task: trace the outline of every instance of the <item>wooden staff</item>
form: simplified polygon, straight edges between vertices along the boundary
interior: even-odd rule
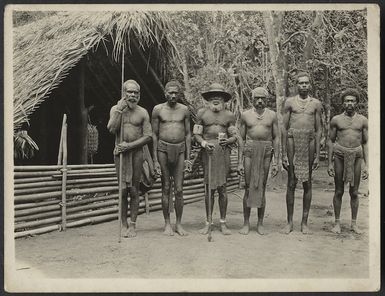
[[[122,211],[121,206],[122,208],[123,190],[123,153],[119,153],[119,190],[118,211],[118,222],[119,226],[118,228],[119,232],[118,239],[119,244],[121,241],[121,237],[122,219],[121,214],[122,216]],[[124,47],[123,45],[122,52],[122,57],[121,78],[121,98],[123,98],[124,78]],[[122,143],[123,139],[123,114],[121,114],[121,119],[119,135],[119,143]]]
[[[63,154],[62,159],[63,163],[62,174],[62,199],[61,203],[62,209],[61,208],[62,220],[62,230],[65,231],[66,229],[66,196],[67,168],[67,131],[66,114],[64,114],[63,119],[63,124],[62,131],[63,139],[62,146],[63,144],[62,151]]]
[[[208,242],[211,242],[212,240],[212,235],[211,230],[212,232],[211,225],[212,221],[211,204],[211,180],[212,162],[211,151],[208,151],[208,213],[209,217],[208,236]]]

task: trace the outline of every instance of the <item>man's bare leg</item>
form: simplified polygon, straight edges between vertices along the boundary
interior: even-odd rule
[[[351,229],[352,231],[357,234],[361,234],[362,232],[358,227],[356,224],[357,217],[359,205],[358,188],[359,188],[361,172],[361,159],[359,158],[355,160],[354,175],[354,185],[352,188],[350,185],[349,191],[351,199],[350,203],[351,205],[351,216],[352,214]]]
[[[340,214],[343,194],[344,194],[344,185],[343,176],[344,164],[343,160],[336,156],[334,159],[334,167],[335,175],[334,179],[335,185],[335,191],[333,199],[333,203],[335,218],[335,224],[333,228],[330,230],[334,233],[339,234],[341,233]]]
[[[289,163],[288,172],[288,180],[286,196],[287,216],[287,224],[282,231],[283,233],[288,234],[292,232],[293,230],[293,223],[294,201],[294,197],[296,185],[296,178],[294,172],[294,166],[293,162],[294,154],[294,142],[293,138],[288,138],[287,141],[287,154]]]
[[[175,230],[179,235],[184,236],[188,235],[188,234],[183,228],[181,224],[181,222],[183,211],[184,204],[183,193],[184,164],[184,155],[182,152],[179,156],[178,160],[174,168],[174,175],[175,197],[175,203],[176,223]]]
[[[127,219],[128,217],[128,189],[127,187],[122,190],[121,211],[121,216],[122,232],[124,237],[127,237],[128,223]]]
[[[130,220],[131,220],[125,237],[130,237],[128,238],[134,237],[137,235],[136,230],[136,221],[138,213],[139,207],[139,195],[138,186],[131,186],[129,192],[130,190]]]
[[[244,224],[242,228],[239,232],[241,234],[246,235],[249,233],[250,229],[250,224],[249,220],[250,216],[251,208],[247,206],[247,201],[249,193],[250,174],[251,164],[251,158],[249,157],[245,157],[244,160],[245,183],[245,191],[243,201],[243,206]]]
[[[265,233],[263,225],[263,222],[265,210],[265,206],[261,206],[263,207],[258,208],[258,216],[257,229],[257,233],[261,235],[264,235]]]
[[[308,217],[310,209],[312,197],[312,183],[310,180],[306,182],[303,182],[303,188],[304,192],[303,195],[303,213],[301,225],[301,232],[304,234],[312,234],[312,232],[309,228],[307,224],[308,220]]]
[[[263,222],[265,210],[266,200],[265,203],[262,207],[258,208],[258,216],[257,229],[257,233],[261,235],[264,235],[265,233],[263,225]],[[270,164],[271,160],[271,156],[270,158],[265,158],[264,161],[264,171],[265,173],[263,183],[263,192],[265,195],[267,181],[269,173]]]
[[[251,209],[250,207],[247,207],[247,201],[249,192],[248,185],[245,185],[245,191],[243,201],[243,210],[244,220],[244,224],[240,231],[238,232],[241,234],[246,235],[249,233],[250,229],[250,225],[249,220]]]
[[[158,160],[161,167],[162,177],[161,175],[162,185],[162,209],[165,222],[165,225],[163,234],[166,235],[173,236],[174,234],[171,226],[170,219],[169,206],[169,202],[171,187],[171,181],[168,164],[167,154],[163,152],[158,151]]]
[[[198,232],[202,234],[202,235],[206,235],[208,233],[209,227],[209,223],[210,219],[211,221],[213,220],[209,218],[213,216],[212,215],[214,206],[214,196],[215,190],[210,190],[207,184],[205,184],[205,193],[206,191],[205,197],[205,201],[206,219],[206,223],[204,227]],[[209,208],[208,202],[208,198],[210,197],[211,199],[211,210],[210,214],[209,211],[208,206]]]
[[[286,196],[287,214],[287,224],[282,231],[283,233],[288,234],[292,232],[293,230],[293,222],[294,202],[294,196],[295,192],[296,184],[294,173],[294,169],[293,165],[289,165],[288,180]]]
[[[313,138],[309,144],[309,181],[305,182],[303,182],[303,211],[301,225],[301,232],[304,234],[312,234],[312,232],[309,228],[307,222],[308,224],[308,218],[310,210],[312,198],[312,172],[313,172],[312,168],[314,160],[315,148],[315,141]]]
[[[228,205],[227,190],[226,185],[225,185],[218,187],[218,190],[219,200],[218,200],[220,212],[220,224],[221,232],[225,235],[230,235],[231,233],[230,229],[227,228],[226,221],[227,203]]]

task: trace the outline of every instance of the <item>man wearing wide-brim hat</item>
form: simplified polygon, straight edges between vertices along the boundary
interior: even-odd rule
[[[203,155],[204,175],[204,181],[206,188],[205,204],[206,206],[206,226],[199,232],[202,234],[208,234],[214,203],[214,194],[217,189],[219,197],[220,221],[220,229],[223,234],[227,235],[231,233],[226,224],[227,199],[226,184],[226,179],[230,169],[230,146],[238,140],[234,114],[228,110],[225,110],[225,103],[231,99],[231,94],[227,92],[221,84],[217,83],[213,83],[202,95],[207,102],[208,106],[200,109],[197,114],[197,120],[193,132],[196,140],[204,149]],[[209,152],[211,157],[211,161],[210,184],[208,184],[208,177],[209,173],[208,166]],[[209,195],[211,200],[210,205],[210,214],[209,211]]]

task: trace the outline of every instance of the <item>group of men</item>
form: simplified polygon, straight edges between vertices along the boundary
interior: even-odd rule
[[[154,107],[151,119],[147,111],[138,105],[140,97],[140,86],[135,80],[127,80],[124,84],[123,97],[111,108],[108,130],[116,136],[114,154],[118,176],[123,183],[121,210],[121,218],[124,237],[136,237],[136,222],[139,206],[139,188],[143,159],[143,146],[152,142],[155,172],[162,177],[162,206],[165,223],[164,234],[173,236],[175,232],[182,236],[188,235],[181,224],[183,209],[183,185],[184,173],[192,171],[192,163],[190,159],[192,138],[203,148],[202,159],[204,171],[206,222],[200,233],[206,234],[211,230],[215,191],[217,191],[220,216],[220,230],[225,235],[232,234],[226,223],[227,202],[226,181],[230,168],[230,155],[231,147],[238,146],[238,172],[245,178],[245,192],[243,201],[244,224],[239,233],[247,235],[250,230],[250,216],[251,208],[258,208],[257,233],[264,235],[263,222],[266,202],[265,191],[270,168],[272,177],[278,174],[280,164],[288,173],[288,180],[286,196],[287,214],[287,224],[282,232],[289,234],[293,229],[294,192],[299,180],[303,185],[303,210],[301,226],[302,233],[308,234],[312,233],[307,224],[312,196],[312,172],[319,167],[321,128],[321,102],[310,96],[310,76],[306,73],[299,73],[297,77],[298,95],[285,99],[282,129],[279,131],[277,114],[266,106],[270,95],[265,88],[257,87],[252,92],[252,108],[242,113],[238,130],[235,115],[224,107],[231,97],[221,84],[213,83],[202,95],[208,104],[199,110],[191,134],[189,109],[178,101],[182,88],[178,81],[170,81],[165,86],[165,102]],[[358,92],[352,89],[348,89],[341,94],[344,112],[332,118],[330,123],[328,149],[328,173],[335,180],[335,192],[333,201],[335,216],[335,224],[331,231],[341,233],[340,217],[341,203],[345,183],[350,183],[351,208],[352,212],[351,230],[360,233],[356,223],[358,207],[358,188],[360,183],[362,158],[365,163],[362,174],[363,179],[368,179],[367,158],[368,123],[366,118],[355,111],[360,96]],[[174,190],[176,222],[174,229],[171,224],[170,213],[173,203],[171,190]],[[279,140],[281,136],[282,142],[282,162],[279,162]],[[127,221],[128,197],[130,201],[130,222]],[[119,175],[120,153],[123,160],[122,169]]]

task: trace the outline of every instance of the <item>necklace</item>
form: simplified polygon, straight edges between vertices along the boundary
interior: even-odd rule
[[[296,102],[301,111],[303,112],[305,111],[307,107],[310,102],[310,100],[308,96],[305,100],[300,100],[299,96],[296,97]]]
[[[258,120],[262,120],[263,119],[266,112],[266,108],[264,108],[264,110],[262,114],[258,114],[258,112],[256,112],[256,117]]]

